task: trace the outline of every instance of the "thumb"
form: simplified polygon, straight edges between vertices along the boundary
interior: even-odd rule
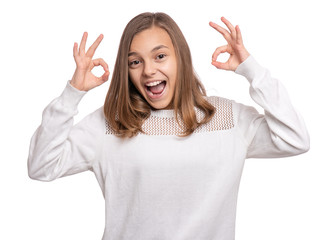
[[[212,63],[210,63],[218,69],[227,70],[231,70],[229,67],[229,66],[228,62],[223,63],[221,62],[216,61],[212,61]]]

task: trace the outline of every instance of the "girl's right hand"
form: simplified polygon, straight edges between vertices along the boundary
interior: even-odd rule
[[[76,64],[76,69],[72,78],[70,82],[71,85],[79,90],[84,91],[88,91],[102,84],[107,81],[110,73],[107,63],[101,58],[96,59],[92,59],[93,56],[96,50],[103,38],[103,35],[101,34],[85,53],[85,47],[88,35],[88,33],[84,32],[78,51],[78,45],[79,44],[75,43],[73,49],[73,54]],[[102,76],[98,77],[91,72],[93,68],[98,66],[102,66],[105,72]]]

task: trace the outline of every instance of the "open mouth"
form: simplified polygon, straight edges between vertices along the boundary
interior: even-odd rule
[[[166,81],[160,80],[158,81],[156,81],[145,84],[146,90],[146,91],[149,95],[149,96],[153,97],[157,97],[161,96],[165,89],[166,85]]]

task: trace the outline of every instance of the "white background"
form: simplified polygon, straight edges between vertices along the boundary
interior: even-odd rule
[[[93,174],[88,172],[46,183],[29,180],[26,165],[30,138],[40,123],[43,108],[62,92],[67,80],[71,79],[75,66],[72,55],[72,48],[75,41],[79,42],[84,31],[89,33],[88,45],[92,43],[101,32],[106,36],[94,56],[104,58],[112,70],[121,34],[128,21],[136,15],[145,11],[162,11],[171,15],[183,31],[192,51],[194,67],[208,90],[209,95],[217,95],[255,106],[249,97],[247,80],[230,72],[219,71],[210,65],[212,52],[219,46],[225,44],[224,39],[207,24],[211,20],[219,23],[222,15],[241,28],[246,47],[262,65],[270,69],[273,76],[280,79],[286,86],[294,104],[306,121],[311,137],[311,150],[304,155],[283,159],[247,159],[243,175],[238,202],[236,240],[299,240],[336,240],[336,188],[335,139],[336,131],[335,102],[335,70],[336,41],[335,26],[336,20],[333,1],[287,0],[256,0],[186,1],[179,0],[161,1],[108,1],[62,0],[56,1],[19,0],[15,1],[0,1],[0,84],[1,88],[0,100],[1,122],[0,126],[1,152],[0,179],[0,239],[63,239],[101,239],[104,227],[104,199]],[[109,83],[87,94],[80,105],[77,121],[103,104]]]

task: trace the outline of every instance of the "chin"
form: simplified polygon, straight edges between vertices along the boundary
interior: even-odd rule
[[[173,109],[173,108],[172,104],[166,103],[162,103],[156,102],[158,103],[149,103],[149,105],[150,105],[152,109],[157,110],[162,110]]]

